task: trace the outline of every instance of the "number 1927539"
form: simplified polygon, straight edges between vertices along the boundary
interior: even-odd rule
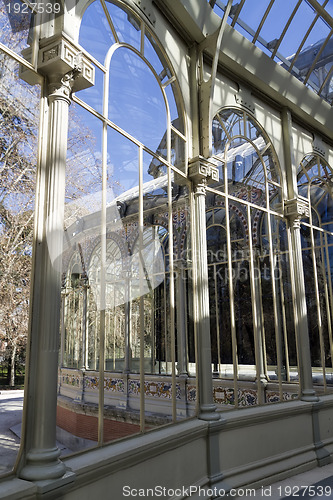
[[[310,486],[278,486],[277,489],[281,497],[307,497],[305,498],[313,497],[317,498],[319,497],[328,498],[326,497],[332,498],[332,490],[331,486],[325,485],[327,486],[317,485],[312,485]]]
[[[60,3],[46,2],[34,2],[36,3],[30,2],[29,6],[27,3],[16,2],[13,2],[6,4],[8,14],[29,14],[32,12],[41,14],[46,13],[50,14],[52,13],[59,14],[61,9]]]

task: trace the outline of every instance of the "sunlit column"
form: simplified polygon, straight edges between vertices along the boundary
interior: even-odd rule
[[[307,314],[304,277],[302,261],[302,254],[300,228],[300,224],[301,216],[306,215],[309,209],[303,200],[299,199],[285,201],[285,209],[289,227],[291,244],[292,260],[292,266],[291,270],[293,273],[294,285],[295,328],[296,332],[298,353],[298,364],[301,395],[301,399],[305,401],[317,401],[318,399],[313,388],[311,358]]]
[[[176,274],[176,300],[177,310],[176,314],[177,320],[177,329],[178,371],[178,375],[183,376],[188,376],[187,365],[187,353],[186,330],[186,288],[184,266],[184,262],[177,261],[174,263]]]
[[[213,392],[211,346],[209,302],[208,273],[206,232],[206,188],[208,179],[218,180],[218,172],[216,167],[201,156],[192,159],[189,165],[189,175],[193,183],[193,189],[194,197],[192,233],[193,243],[193,270],[194,292],[194,324],[197,343],[197,378],[199,418],[205,420],[217,420],[221,417],[216,412],[216,407],[213,400]]]
[[[72,81],[72,75],[68,74],[57,84],[51,84],[48,97],[49,109],[49,119],[47,129],[47,157],[41,167],[44,171],[40,173],[40,191],[37,195],[39,212],[37,216],[37,224],[42,226],[44,230],[39,232],[34,254],[34,274],[31,333],[31,347],[29,358],[29,369],[27,394],[25,398],[26,414],[23,438],[25,450],[24,465],[20,472],[20,477],[30,480],[40,480],[61,477],[65,472],[65,465],[58,459],[60,452],[56,445],[56,417],[57,395],[56,387],[58,364],[58,342],[60,315],[63,228],[65,184],[65,163],[67,144],[68,111]]]
[[[37,182],[33,259],[32,295],[28,353],[20,457],[17,465],[19,477],[33,481],[61,478],[66,473],[66,467],[59,459],[60,452],[56,444],[57,381],[61,295],[65,184],[68,120],[68,110],[71,100],[71,90],[79,90],[93,84],[93,69],[89,62],[75,57],[76,48],[60,38],[56,41],[53,37],[51,46],[44,39],[44,48],[40,50],[39,71],[47,76],[49,84],[43,99],[43,124],[41,134],[42,143]]]
[[[294,157],[292,137],[292,122],[290,110],[284,108],[281,115],[282,119],[287,186],[289,200],[285,201],[284,206],[285,214],[288,224],[288,233],[291,255],[290,261],[292,288],[293,293],[295,320],[295,327],[298,356],[298,365],[300,385],[301,399],[305,401],[317,401],[318,399],[313,388],[311,359],[307,315],[304,276],[302,256],[300,225],[301,218],[309,215],[309,209],[307,200],[298,195],[297,180],[297,166]]]

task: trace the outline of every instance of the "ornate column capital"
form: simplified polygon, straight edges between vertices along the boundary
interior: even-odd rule
[[[76,92],[90,87],[94,85],[95,75],[95,70],[93,65],[87,56],[82,53],[79,48],[68,38],[64,34],[53,36],[49,38],[41,40],[39,49],[37,69],[40,74],[47,76],[52,85],[57,85],[63,89],[60,92],[63,97],[69,97],[71,92]],[[20,72],[21,78],[29,83],[34,83],[34,77],[30,70],[21,67]],[[22,51],[22,55],[30,61],[31,55],[31,47]],[[69,83],[71,86],[70,90],[68,87]]]
[[[52,81],[48,86],[48,90],[49,92],[48,96],[49,102],[56,99],[61,99],[65,100],[69,105],[71,101],[71,95],[73,88],[76,75],[75,69],[63,75],[63,77],[56,81]]]
[[[207,159],[199,155],[199,156],[192,158],[189,162],[189,177],[197,186],[201,185],[203,188],[210,182],[218,182],[219,178],[219,174],[218,169],[214,163]]]
[[[300,227],[300,221],[302,217],[310,217],[310,208],[308,199],[299,195],[292,199],[284,201],[284,215],[294,227]]]

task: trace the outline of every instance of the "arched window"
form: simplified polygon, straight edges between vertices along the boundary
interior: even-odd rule
[[[276,155],[273,147],[267,135],[251,115],[244,111],[233,109],[226,109],[218,113],[213,120],[213,158],[219,160],[223,159],[224,168],[220,167],[220,183],[224,188],[226,193],[259,206],[274,206],[278,197],[281,197],[281,176]]]
[[[70,128],[81,132],[88,141],[84,150],[69,156],[67,177],[80,181],[76,191],[67,189],[68,219],[72,226],[76,219],[78,230],[71,237],[78,241],[83,240],[86,252],[92,255],[87,272],[89,278],[87,324],[88,367],[94,370],[93,402],[104,406],[101,394],[97,395],[97,388],[101,378],[113,376],[110,372],[123,372],[133,377],[126,386],[127,394],[119,390],[117,405],[141,410],[140,429],[145,431],[145,419],[155,420],[150,415],[161,413],[158,399],[149,399],[150,375],[162,372],[166,375],[175,374],[176,356],[176,306],[173,268],[176,252],[173,243],[178,230],[176,212],[188,204],[187,160],[187,136],[184,106],[177,78],[171,63],[148,23],[138,15],[138,10],[122,2],[94,2],[90,3],[83,16],[80,30],[79,43],[91,55],[95,73],[95,85],[73,96],[74,106],[71,106]],[[168,390],[166,412],[175,414],[177,391],[175,377],[170,377],[164,386]],[[169,367],[163,370],[159,363],[166,363],[166,356],[157,345],[167,333],[170,337]],[[140,389],[148,394],[146,405],[139,396]],[[99,244],[91,254],[91,249],[97,240]],[[105,398],[109,394],[106,387]],[[78,143],[73,137],[74,146]]]
[[[250,113],[237,109],[222,109],[213,120],[213,160],[219,168],[219,181],[208,187],[207,206],[207,228],[208,262],[210,277],[210,296],[212,347],[215,374],[224,377],[234,377],[234,389],[239,395],[233,399],[236,405],[244,404],[242,391],[238,391],[238,378],[257,380],[258,390],[251,403],[264,403],[267,399],[260,385],[269,380],[290,378],[287,330],[287,323],[293,321],[292,310],[286,310],[285,300],[286,289],[290,289],[288,250],[281,241],[283,221],[281,172],[271,140]],[[279,398],[283,397],[281,388]]]
[[[333,171],[324,158],[316,154],[308,154],[301,162],[298,174],[298,190],[300,195],[307,199],[310,209],[308,218],[304,217],[301,222],[301,228],[302,248],[309,330],[313,374],[316,380],[323,379],[325,385],[332,371],[332,354],[333,350],[332,333],[332,283],[331,268],[333,260],[333,210],[332,187]]]

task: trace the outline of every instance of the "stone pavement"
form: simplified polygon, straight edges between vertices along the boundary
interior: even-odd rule
[[[22,418],[23,398],[24,390],[1,390],[0,393],[0,474],[10,471],[13,467],[16,460],[20,442],[19,437],[15,433],[10,430],[13,426],[20,425]]]
[[[16,461],[20,443],[22,417],[24,390],[0,390],[0,475],[11,471]],[[57,427],[57,445],[61,452],[61,457],[83,449],[96,446],[95,442],[77,437]]]

